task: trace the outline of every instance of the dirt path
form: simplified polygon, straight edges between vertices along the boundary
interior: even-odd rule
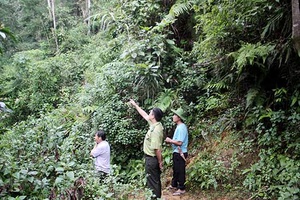
[[[163,188],[162,192],[162,196],[161,199],[164,200],[234,200],[249,199],[247,198],[231,198],[225,195],[223,196],[219,196],[214,193],[210,193],[204,192],[206,193],[188,191],[185,193],[179,196],[173,196],[174,191]],[[144,192],[142,190],[138,192],[129,196],[128,195],[128,199],[133,200],[145,200],[147,199],[145,196]]]
[[[213,200],[230,200],[230,198],[224,197],[209,197],[202,194],[187,191],[186,193],[179,196],[173,196],[173,191],[169,191],[168,189],[163,189],[162,194],[162,200]],[[233,198],[231,200],[236,200],[239,198]]]
[[[173,193],[174,191],[166,189],[163,189],[162,194],[162,199],[165,200],[208,200],[208,199],[204,197],[200,197],[203,195],[198,195],[194,193],[192,193],[187,191],[187,192],[179,196],[173,196]]]
[[[165,200],[197,200],[194,197],[190,196],[190,195],[187,191],[186,193],[179,196],[175,196],[171,195],[173,194],[173,191],[170,191],[166,189],[161,192],[163,192],[162,199]],[[199,199],[198,197],[197,199]]]

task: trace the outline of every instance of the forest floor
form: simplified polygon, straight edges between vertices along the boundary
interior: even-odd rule
[[[163,188],[161,200],[247,200],[250,198],[241,198],[231,197],[226,194],[220,194],[211,192],[207,192],[203,193],[196,191],[198,192],[187,191],[183,194],[179,196],[173,196],[173,191],[169,191],[169,190],[165,188],[164,190]],[[140,194],[131,195],[127,198],[130,200],[145,200],[149,199],[142,193],[138,193]]]
[[[195,191],[188,191],[187,189],[186,193],[183,194],[179,196],[173,196],[174,191],[170,190],[166,189],[168,188],[163,188],[162,195],[162,200],[235,200],[250,199],[246,197],[245,198],[241,198],[233,197],[232,194],[220,194],[220,192],[212,191],[200,192],[202,191],[193,192]]]
[[[196,193],[191,193],[187,191],[187,192],[179,196],[173,196],[173,191],[171,191],[167,189],[163,190],[163,192],[162,199],[165,200],[208,200],[207,198],[203,197],[202,198],[200,194],[200,196],[195,194]]]
[[[173,196],[174,190],[170,190],[166,188],[170,185],[171,180],[171,170],[169,170],[170,172],[166,173],[166,177],[162,179],[162,195],[161,199],[164,200],[248,200],[252,198],[248,195],[250,194],[245,193],[240,190],[235,190],[224,192],[226,191],[214,190],[206,190],[202,191],[202,190],[191,191],[187,188],[186,192],[183,194],[179,196]],[[145,194],[144,194],[141,189],[140,193],[138,193],[128,198],[128,199],[133,200],[146,200]]]
[[[184,194],[180,196],[173,196],[172,193],[169,193],[167,192],[163,194],[162,199],[165,200],[207,200],[209,199],[204,197],[198,196],[194,196],[187,193]],[[225,198],[221,198],[219,199],[215,199],[218,200],[229,200]]]
[[[186,193],[179,196],[173,196],[173,192],[168,190],[169,189],[165,189],[163,192],[162,199],[165,200],[197,200],[195,199],[200,200],[206,200],[206,198],[203,198],[194,194],[192,194],[188,192],[186,192]]]

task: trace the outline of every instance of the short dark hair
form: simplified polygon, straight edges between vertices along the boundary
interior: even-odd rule
[[[159,108],[153,108],[152,110],[154,117],[156,120],[157,121],[159,122],[159,120],[160,122],[163,116],[163,113],[161,109]]]
[[[106,135],[104,131],[102,130],[98,130],[96,133],[96,135],[102,139],[103,141],[106,140]]]

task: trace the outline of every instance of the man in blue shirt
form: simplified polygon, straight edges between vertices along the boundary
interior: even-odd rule
[[[173,120],[177,125],[172,139],[168,137],[165,140],[166,143],[168,143],[172,144],[173,152],[173,176],[171,186],[167,187],[170,189],[178,189],[172,195],[177,196],[185,193],[185,176],[186,172],[185,167],[186,163],[186,159],[188,155],[187,151],[188,141],[188,131],[187,127],[184,123],[185,118],[184,113],[182,108],[178,108],[180,109],[174,110],[171,111],[175,114],[173,116]]]

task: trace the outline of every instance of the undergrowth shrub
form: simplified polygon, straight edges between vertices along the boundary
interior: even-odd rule
[[[298,159],[298,161],[290,158],[284,155],[277,154],[270,149],[266,151],[261,151],[260,156],[260,161],[252,166],[251,168],[244,171],[247,175],[246,179],[244,180],[244,184],[249,190],[254,191],[254,197],[260,199],[260,198],[264,199],[277,198],[281,200],[288,199],[299,199],[300,192],[299,187],[300,172],[299,174],[300,163]]]
[[[122,162],[117,165],[112,164],[112,172],[105,184],[99,184],[99,180],[95,176],[93,162],[89,155],[89,153],[93,145],[92,137],[93,133],[90,126],[86,126],[82,119],[78,114],[78,110],[61,108],[61,110],[56,110],[47,115],[42,115],[40,119],[30,118],[3,134],[0,139],[0,147],[2,154],[0,158],[0,195],[1,199],[23,199],[27,198],[34,199],[63,199],[74,198],[74,195],[81,195],[83,199],[128,199],[133,196],[141,197],[141,196],[151,197],[151,191],[145,188],[145,182],[144,165],[142,160],[129,163]],[[127,173],[123,170],[125,165],[128,170]],[[80,184],[76,186],[77,180],[81,180]],[[112,158],[117,152],[112,152]],[[83,192],[78,193],[81,187]],[[133,188],[137,186],[139,189]]]
[[[248,116],[248,124],[251,126],[256,125],[256,130],[258,142],[260,149],[259,155],[260,159],[257,163],[244,171],[245,177],[244,184],[249,190],[253,191],[253,197],[261,199],[277,198],[280,199],[299,199],[300,195],[299,184],[299,179],[300,175],[299,170],[300,164],[299,157],[300,153],[299,142],[299,125],[300,114],[295,110],[290,110],[289,112],[281,110],[277,111],[273,111],[270,109],[255,108],[251,115]]]
[[[0,195],[8,197],[25,196],[38,199],[45,198],[50,195],[50,191],[56,188],[59,193],[72,185],[75,179],[79,176],[83,174],[82,170],[87,170],[92,168],[92,163],[89,162],[88,145],[78,138],[82,137],[76,132],[72,132],[73,119],[74,115],[69,112],[64,115],[57,111],[48,115],[42,116],[38,120],[32,117],[27,120],[20,123],[1,136],[1,149],[2,155],[0,158],[1,166],[0,185],[1,191]]]
[[[228,176],[229,172],[228,171],[224,165],[223,162],[216,159],[215,158],[199,154],[198,158],[197,159],[191,167],[187,169],[187,185],[192,189],[196,189],[200,187],[202,189],[209,189],[213,188],[215,189],[218,187],[219,183],[223,181],[228,180]]]

